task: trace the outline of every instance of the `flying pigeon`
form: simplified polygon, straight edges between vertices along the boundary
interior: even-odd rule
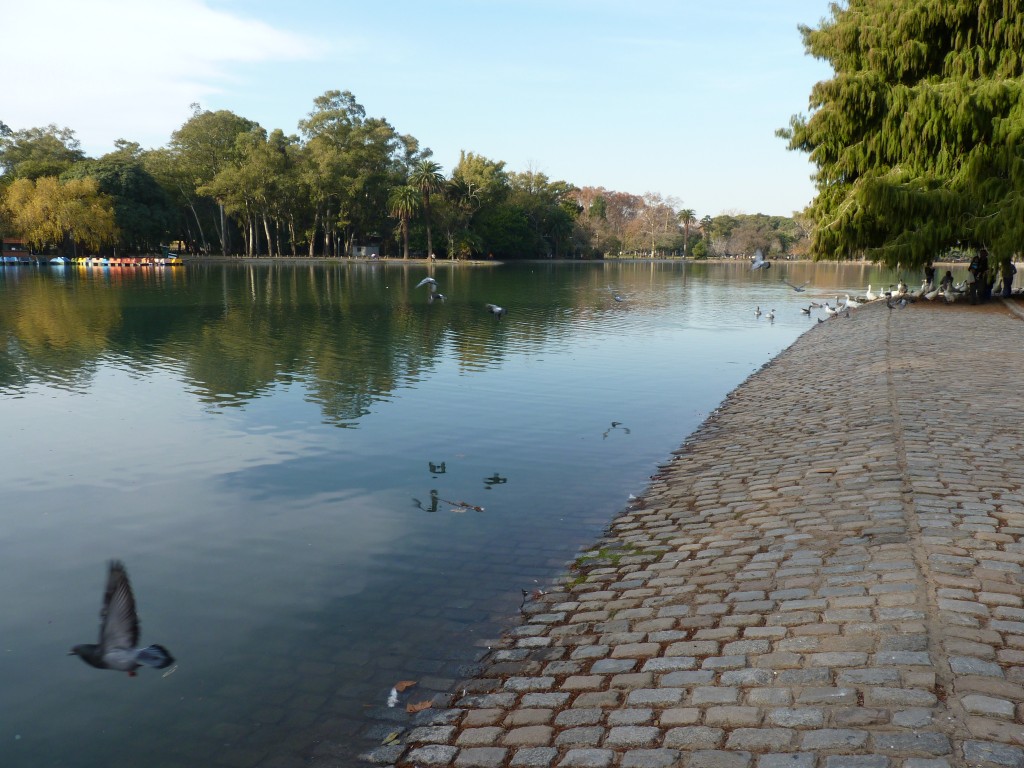
[[[784,279],[783,278],[782,282],[789,286],[796,292],[803,292],[806,290],[805,286],[807,286],[811,281],[806,281],[799,286],[795,285]]]
[[[98,644],[80,644],[73,647],[69,654],[80,656],[87,664],[100,669],[110,669],[127,672],[131,676],[135,676],[135,671],[141,664],[162,669],[171,665],[175,660],[164,646],[154,644],[143,648],[138,647],[140,631],[134,596],[124,565],[121,561],[113,560],[109,563],[108,577],[100,617],[100,635]]]
[[[762,268],[766,269],[771,267],[771,262],[764,258],[762,250],[759,247],[755,252],[755,256],[751,268],[753,270],[757,270]]]
[[[417,284],[414,288],[419,288],[425,285],[429,285],[431,292],[436,291],[437,282],[434,278],[430,277],[426,277]]]

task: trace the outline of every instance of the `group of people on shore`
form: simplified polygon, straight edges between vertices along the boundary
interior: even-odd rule
[[[1005,257],[999,262],[998,270],[990,268],[987,249],[981,248],[969,263],[965,289],[971,304],[987,301],[991,298],[996,285],[997,275],[1001,278],[1001,295],[1008,298],[1011,294],[1012,284],[1017,271],[1010,256]],[[934,284],[936,270],[931,260],[926,263],[924,271],[927,289],[931,290]],[[951,271],[947,270],[939,284],[939,290],[944,291],[952,289],[954,281]]]

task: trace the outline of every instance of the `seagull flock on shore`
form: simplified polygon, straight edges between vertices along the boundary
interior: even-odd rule
[[[966,281],[957,285],[948,282],[936,288],[925,281],[918,290],[910,291],[901,277],[897,283],[876,290],[870,283],[862,294],[855,297],[847,293],[841,296],[837,294],[823,301],[811,300],[807,306],[800,308],[800,314],[811,317],[815,310],[822,310],[825,320],[837,317],[851,318],[851,311],[874,302],[884,301],[889,309],[902,309],[912,302],[922,299],[931,301],[941,297],[950,304],[961,299],[966,291]],[[775,309],[765,312],[758,305],[753,312],[756,319],[762,317],[771,322],[777,317]],[[795,284],[784,278],[780,281],[798,293],[804,293],[811,281]],[[752,269],[765,268],[768,264],[758,250],[752,263]],[[818,316],[818,323],[825,321]]]

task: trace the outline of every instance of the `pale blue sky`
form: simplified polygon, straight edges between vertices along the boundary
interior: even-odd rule
[[[727,211],[789,215],[813,198],[812,166],[773,135],[795,113],[806,112],[811,85],[832,75],[828,66],[805,55],[796,25],[816,25],[828,12],[828,0],[438,0],[395,0],[385,3],[350,0],[40,0],[0,7],[0,28],[5,29],[4,79],[0,86],[0,119],[16,129],[53,123],[74,129],[89,155],[107,153],[119,137],[157,148],[188,118],[192,101],[212,110],[224,109],[293,134],[317,96],[330,89],[350,90],[371,116],[387,118],[398,131],[416,136],[448,173],[463,149],[506,162],[509,170],[538,170],[555,179],[638,194],[653,192],[673,197],[702,216]],[[44,36],[20,32],[46,28]]]

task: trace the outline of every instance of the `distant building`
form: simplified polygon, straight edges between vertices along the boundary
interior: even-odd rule
[[[375,259],[380,257],[380,245],[363,245],[361,246],[353,246],[352,251],[352,256],[358,258],[366,258]]]
[[[31,254],[24,240],[16,238],[2,238],[0,241],[0,263],[24,263],[31,260]]]

